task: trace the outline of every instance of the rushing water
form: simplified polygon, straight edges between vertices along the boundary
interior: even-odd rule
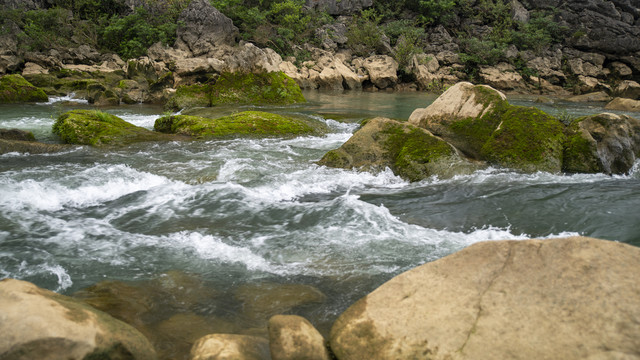
[[[424,107],[435,98],[424,94],[350,93],[342,94],[308,92],[309,104],[267,110],[308,115],[325,122],[333,130],[327,136],[261,140],[251,139],[192,142],[146,143],[115,150],[75,147],[63,153],[42,155],[9,154],[0,156],[0,277],[19,278],[67,295],[103,280],[147,280],[173,269],[195,274],[225,295],[220,306],[234,307],[231,294],[239,285],[269,282],[313,285],[327,295],[325,303],[303,311],[325,332],[333,319],[350,304],[396,274],[483,240],[542,238],[579,234],[640,245],[640,170],[624,176],[537,174],[525,175],[493,168],[446,180],[435,178],[411,185],[388,171],[376,174],[321,167],[314,163],[326,152],[346,142],[363,118],[380,115],[405,120],[416,107]],[[59,100],[44,104],[0,107],[0,127],[32,130],[41,141],[57,142],[50,130],[56,115],[69,109],[89,106],[84,104],[67,105]],[[147,129],[163,111],[157,107],[129,106],[106,110]],[[543,105],[545,111],[575,115],[602,112],[601,104],[577,105]],[[529,97],[512,99],[517,104],[534,105]]]

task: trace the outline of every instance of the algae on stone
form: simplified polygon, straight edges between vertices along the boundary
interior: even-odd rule
[[[197,84],[178,87],[174,96],[167,103],[166,108],[177,109],[202,106],[214,106],[224,104],[262,104],[285,105],[306,102],[300,88],[296,82],[282,72],[273,72],[260,74],[248,73],[222,73],[215,81],[211,81],[205,84]]]
[[[137,142],[170,140],[167,135],[158,133],[136,126],[125,121],[116,116],[103,112],[92,110],[73,110],[60,115],[53,126],[53,133],[58,135],[64,143],[72,144],[97,146],[118,145],[124,145]]]
[[[48,95],[41,89],[36,87],[23,78],[21,75],[7,75],[0,77],[0,103],[12,103],[35,102],[44,102],[48,101]]]
[[[238,136],[291,136],[317,133],[317,129],[303,120],[260,111],[246,111],[214,119],[188,115],[175,115],[167,116],[157,119],[154,126],[154,130],[164,133],[185,135],[200,138],[220,138]]]

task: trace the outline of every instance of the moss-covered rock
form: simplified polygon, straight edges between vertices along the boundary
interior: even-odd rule
[[[245,136],[291,136],[317,133],[318,129],[303,120],[265,112],[255,111],[247,111],[213,119],[189,115],[175,115],[167,116],[157,119],[154,126],[155,130],[163,133],[185,135],[200,138],[219,138]]]
[[[319,161],[320,165],[349,169],[354,168],[373,171],[382,170],[388,167],[396,174],[410,181],[418,181],[434,175],[447,177],[476,170],[479,165],[464,161],[457,153],[453,147],[441,139],[434,136],[428,131],[410,124],[384,118],[376,118],[370,120],[339,148],[329,152]]]
[[[20,153],[25,153],[36,154],[57,152],[65,149],[69,146],[57,144],[49,144],[37,142],[32,132],[15,129],[0,129],[0,154],[13,153],[15,152]]]
[[[640,155],[640,121],[629,116],[606,113],[577,118],[567,127],[564,148],[563,170],[567,172],[586,173],[594,173],[603,172],[609,174],[623,174],[628,172]]]
[[[103,112],[92,110],[73,110],[60,115],[53,126],[53,133],[58,135],[64,143],[73,144],[98,146],[119,145],[124,145],[137,142],[169,140],[173,138],[165,134],[158,133],[136,126],[125,121],[116,116]]]
[[[167,104],[167,108],[177,109],[200,106],[213,106],[223,104],[267,104],[284,105],[297,103],[305,101],[299,86],[293,79],[281,72],[272,72],[259,74],[249,73],[223,73],[213,82],[206,84],[199,84],[178,87],[174,96]]]
[[[503,94],[491,87],[480,85],[475,86],[469,83],[459,83],[448,90],[426,109],[418,109],[411,115],[409,122],[425,128],[453,145],[471,159],[485,161],[491,164],[512,168],[527,172],[543,171],[552,172],[561,172],[564,137],[564,127],[560,121],[537,109],[510,105]]]
[[[0,78],[0,103],[12,103],[35,102],[44,102],[48,101],[48,95],[41,89],[36,87],[23,78],[21,75],[5,75]]]

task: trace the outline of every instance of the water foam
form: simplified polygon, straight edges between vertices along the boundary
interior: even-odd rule
[[[49,99],[47,102],[37,103],[40,105],[50,105],[62,102],[69,102],[81,104],[88,104],[88,100],[75,97],[75,93],[70,93],[69,95],[63,96],[49,97]]]

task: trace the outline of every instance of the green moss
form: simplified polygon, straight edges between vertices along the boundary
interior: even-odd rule
[[[20,75],[6,75],[0,78],[0,103],[12,103],[35,102],[44,102],[48,101],[48,96],[43,90],[34,86],[26,80]]]
[[[539,171],[556,172],[561,171],[564,136],[564,126],[556,119],[538,109],[516,106],[509,106],[506,111],[499,113],[501,122],[498,127],[483,146],[481,150],[482,157],[491,163],[524,171],[531,172]]]
[[[575,120],[568,126],[565,132],[566,137],[564,142],[563,161],[562,171],[573,173],[595,173],[602,172],[603,168],[601,162],[598,157],[597,152],[596,142],[585,137],[580,128],[579,123],[586,118],[583,117]]]
[[[270,113],[255,111],[246,111],[215,119],[210,119],[196,116],[184,115],[177,115],[167,116],[157,119],[154,126],[155,130],[160,132],[185,135],[200,138],[210,138],[244,136],[284,136],[308,134],[316,133],[316,129],[304,121],[298,119]]]
[[[430,166],[446,157],[450,157],[456,154],[449,144],[421,129],[417,128],[412,129],[396,125],[390,125],[381,133],[388,136],[385,142],[386,154],[391,160],[392,166],[394,173],[410,181],[417,181],[422,180],[434,174]]]
[[[242,73],[224,73],[220,75],[214,84],[199,84],[178,87],[175,94],[166,105],[167,108],[176,110],[185,108],[211,106],[226,104],[265,104],[286,105],[305,101],[301,91],[296,82],[282,72],[274,72],[262,74]]]
[[[336,149],[330,151],[326,153],[318,163],[319,165],[336,168],[350,168],[350,161],[347,154],[346,155],[342,149]]]
[[[54,124],[52,129],[54,134],[58,135],[64,143],[73,144],[98,146],[115,145],[123,145],[136,142],[169,140],[167,136],[136,126],[125,121],[116,116],[103,112],[91,110],[73,110],[60,115]]]

